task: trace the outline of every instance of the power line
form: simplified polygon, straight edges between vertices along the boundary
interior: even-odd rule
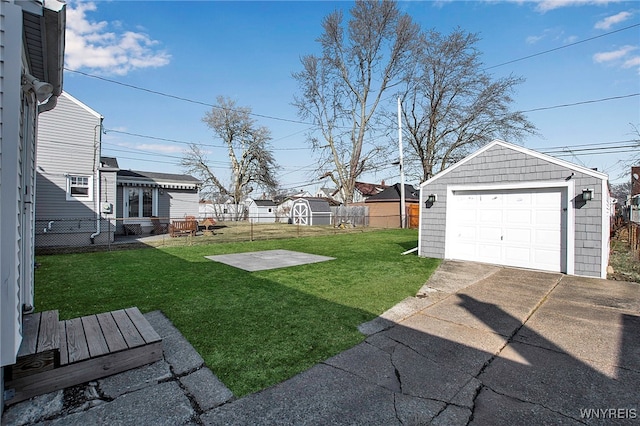
[[[640,91],[639,93],[634,93],[626,95],[617,96],[613,97],[603,98],[592,100],[583,101],[567,104],[563,104],[552,106],[546,107],[542,107],[528,110],[518,111],[520,113],[526,113],[547,110],[555,109],[574,106],[602,102],[621,99],[638,96],[640,95]]]
[[[173,139],[140,134],[136,133],[117,130],[111,129],[104,129],[104,133],[116,133],[136,137],[149,139],[180,144],[193,145],[206,147],[223,148],[228,148],[227,145],[208,143],[192,142],[180,140]],[[313,148],[271,148],[271,150],[276,151],[306,150],[309,150]],[[276,140],[280,140],[290,136],[293,136],[300,132],[297,132],[282,138]]]
[[[64,70],[70,72],[79,74],[87,77],[96,79],[136,90],[142,91],[153,94],[194,104],[205,106],[212,108],[222,109],[220,106],[171,94],[150,89],[135,85],[122,82],[104,77],[64,67]],[[563,49],[587,42],[640,26],[640,24],[635,24],[616,30],[612,31],[562,46],[533,54],[488,67],[483,69],[487,70],[528,59]],[[302,121],[255,113],[251,112],[249,115],[262,118],[298,124],[302,124],[315,127],[315,124]]]
[[[191,99],[158,91],[110,79],[100,76],[83,72],[82,71],[70,69],[65,67],[63,70],[83,75],[87,77],[98,79],[103,81],[141,91],[190,103],[205,106],[216,109],[225,109],[217,105]],[[313,124],[297,120],[288,119],[250,112],[249,115],[266,119],[288,122],[298,124],[311,125]]]
[[[516,59],[488,67],[484,68],[484,70],[487,70],[503,66],[509,64],[521,61],[542,55],[563,49],[587,42],[616,33],[634,28],[640,26],[640,23],[602,34],[562,46],[540,52]]]

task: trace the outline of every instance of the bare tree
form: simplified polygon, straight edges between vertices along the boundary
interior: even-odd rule
[[[278,168],[275,159],[269,149],[268,143],[271,138],[269,129],[265,127],[258,127],[250,115],[252,110],[247,107],[238,107],[235,102],[219,95],[216,106],[201,119],[213,130],[216,137],[220,139],[228,147],[228,157],[231,163],[231,183],[227,187],[208,164],[205,150],[198,145],[191,145],[190,149],[181,161],[181,165],[190,173],[202,180],[205,191],[216,192],[232,198],[236,204],[240,203],[246,196],[254,190],[254,186],[270,191],[275,190],[278,184],[275,175]]]
[[[374,115],[385,93],[399,81],[409,58],[409,54],[419,32],[419,28],[408,15],[400,13],[395,2],[387,1],[359,1],[351,10],[351,19],[344,28],[342,12],[336,11],[324,18],[322,24],[323,32],[318,40],[322,47],[322,56],[308,55],[301,59],[303,70],[293,74],[301,89],[301,94],[293,99],[301,117],[312,121],[319,137],[309,137],[312,145],[320,155],[319,172],[332,179],[339,189],[345,202],[352,202],[356,178],[374,166],[374,155],[383,149],[375,140]]]
[[[422,34],[413,54],[414,63],[408,70],[405,89],[401,94],[403,123],[410,148],[408,158],[414,160],[414,168],[418,169],[416,177],[425,180],[465,156],[471,151],[496,138],[508,140],[519,140],[527,133],[533,134],[537,131],[521,112],[510,111],[509,107],[513,100],[511,96],[516,85],[522,83],[523,79],[512,76],[494,79],[484,70],[476,45],[479,40],[477,35],[456,29],[447,37],[433,30]]]

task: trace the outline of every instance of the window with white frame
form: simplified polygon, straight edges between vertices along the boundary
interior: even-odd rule
[[[93,193],[92,176],[82,175],[67,175],[66,200],[73,200],[92,201],[93,197]]]

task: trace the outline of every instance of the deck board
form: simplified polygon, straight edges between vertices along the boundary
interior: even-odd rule
[[[23,339],[17,355],[19,357],[34,354],[36,353],[37,345],[37,339],[41,315],[39,312],[27,315],[23,315],[23,332],[22,330]]]
[[[91,359],[92,358],[109,353],[109,349],[96,316],[93,315],[80,318],[84,329],[88,348]]]
[[[144,340],[131,320],[127,314],[125,310],[112,311],[113,317],[129,348],[140,346],[145,344]]]
[[[68,362],[72,363],[88,359],[90,356],[81,318],[77,318],[65,321],[68,353]]]
[[[100,325],[110,352],[116,352],[122,350],[129,348],[128,347],[111,313],[101,313],[96,316]]]
[[[68,347],[66,335],[66,322],[61,320],[58,324],[59,335],[60,341],[60,364],[65,365],[69,363],[68,358]]]
[[[135,324],[138,331],[146,343],[150,343],[155,342],[161,340],[161,338],[151,325],[146,321],[141,313],[138,308],[134,307],[125,310],[128,315],[134,324]]]
[[[57,327],[58,327],[58,310],[46,311],[41,313],[40,322],[40,328],[38,333],[37,352],[39,353],[47,351],[59,349],[59,335]]]

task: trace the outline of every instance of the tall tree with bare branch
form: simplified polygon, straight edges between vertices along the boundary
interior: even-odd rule
[[[344,201],[352,202],[356,179],[376,165],[375,155],[384,149],[376,139],[375,114],[383,98],[394,85],[398,84],[409,60],[409,55],[420,29],[409,16],[400,12],[395,1],[362,1],[358,0],[350,12],[352,17],[344,27],[342,11],[336,11],[325,17],[322,23],[323,32],[318,40],[322,47],[322,55],[308,55],[301,58],[302,71],[292,74],[300,86],[300,94],[293,99],[301,118],[313,121],[315,131],[309,141],[320,157],[319,171],[324,177],[330,177],[339,189]]]
[[[475,34],[467,33],[457,28],[448,36],[435,31],[430,31],[420,36],[420,40],[411,56],[414,62],[408,69],[405,89],[401,94],[403,123],[409,146],[408,164],[413,159],[417,179],[425,180],[495,138],[518,141],[526,134],[532,134],[537,131],[521,112],[509,110],[513,101],[512,94],[516,86],[524,81],[520,78],[512,76],[495,79],[484,69],[480,59],[481,54],[476,46],[480,38]]]
[[[213,131],[216,138],[222,141],[226,145],[231,166],[231,182],[227,185],[209,165],[206,148],[193,144],[183,158],[181,164],[187,171],[202,180],[205,191],[215,192],[232,197],[235,203],[239,203],[255,189],[261,188],[268,192],[276,189],[278,185],[276,177],[278,166],[268,144],[271,138],[269,129],[256,124],[255,120],[251,118],[251,109],[247,107],[238,107],[233,100],[219,95],[216,105],[202,119]]]

